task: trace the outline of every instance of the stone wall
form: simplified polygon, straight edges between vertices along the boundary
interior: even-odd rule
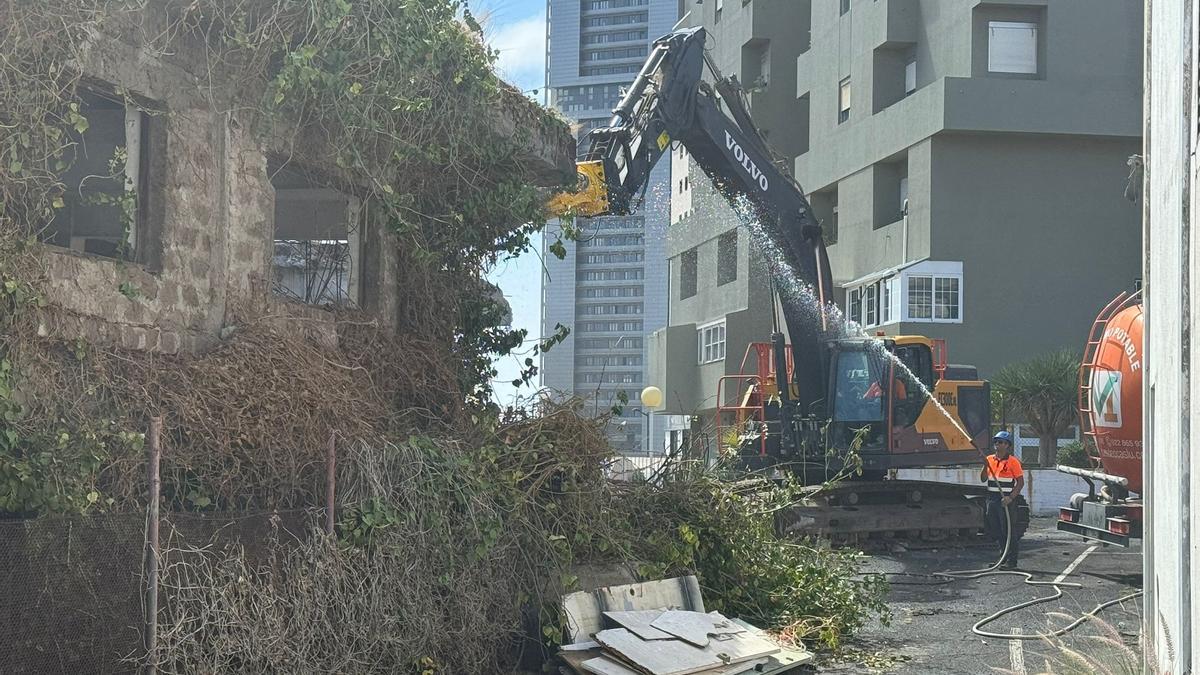
[[[129,42],[99,35],[85,50],[80,69],[89,84],[113,92],[127,92],[155,110],[146,120],[149,125],[148,190],[137,197],[148,222],[139,224],[136,256],[129,262],[47,245],[40,248],[40,263],[48,280],[38,332],[70,341],[76,338],[171,354],[201,350],[216,343],[228,327],[258,319],[289,322],[327,342],[337,342],[332,312],[272,295],[275,193],[268,170],[269,158],[291,156],[278,139],[260,139],[251,132],[252,120],[236,106],[203,96],[198,68],[189,67],[187,46],[162,57]],[[525,129],[516,120],[534,118],[531,101],[512,91],[496,116],[496,132],[525,138],[530,180],[549,186],[574,173],[574,140],[567,131],[545,125]],[[379,223],[361,217],[361,246],[358,257],[362,307],[386,325],[395,325],[402,290],[397,283],[400,243]]]

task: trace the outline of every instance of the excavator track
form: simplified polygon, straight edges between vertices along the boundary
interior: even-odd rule
[[[829,540],[835,545],[870,547],[871,543],[886,545],[902,540],[909,547],[926,544],[969,543],[975,541],[984,524],[983,505],[987,493],[985,487],[926,481],[887,480],[872,482],[845,481],[830,487],[816,486],[806,489],[800,502],[778,514],[776,525],[781,534],[797,538],[820,538]]]

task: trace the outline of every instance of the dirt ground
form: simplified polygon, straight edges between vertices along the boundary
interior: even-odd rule
[[[1017,576],[994,576],[939,585],[926,585],[931,579],[894,576],[889,602],[894,614],[890,625],[871,624],[849,645],[844,659],[823,655],[815,666],[818,673],[898,673],[913,674],[962,673],[1046,673],[1048,660],[1054,672],[1063,672],[1061,646],[1046,640],[1020,641],[981,638],[970,631],[973,624],[994,612],[1032,598],[1053,595],[1053,588],[1024,585]],[[1037,580],[1052,580],[1070,569],[1064,580],[1083,584],[1083,588],[1065,588],[1064,597],[1010,614],[983,628],[994,633],[1039,633],[1061,626],[1100,603],[1142,588],[1142,558],[1140,546],[1128,549],[1102,544],[1097,546],[1054,528],[1054,519],[1036,518],[1022,542],[1020,569],[1034,574]],[[990,565],[998,555],[992,546],[972,545],[871,554],[869,568],[873,571],[918,573],[981,568]],[[1140,598],[1107,608],[1099,616],[1117,631],[1125,644],[1136,648],[1142,607]],[[1061,644],[1116,664],[1121,649],[1096,639],[1104,628],[1087,622],[1062,639]]]

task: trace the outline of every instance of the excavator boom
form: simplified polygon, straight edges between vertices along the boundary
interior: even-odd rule
[[[550,206],[552,212],[582,216],[623,215],[633,211],[649,180],[649,173],[673,142],[681,143],[718,189],[738,210],[749,210],[748,217],[778,249],[777,272],[796,277],[811,288],[811,293],[782,294],[781,301],[791,341],[794,389],[781,388],[783,398],[796,393],[795,407],[804,414],[814,411],[824,400],[825,366],[822,360],[826,307],[832,300],[832,278],[822,232],[799,185],[777,166],[758,129],[754,126],[736,85],[722,77],[705,53],[706,32],[702,27],[675,31],[655,41],[647,61],[616,108],[608,125],[591,131],[584,141],[585,150],[578,164],[580,183],[577,193],[556,196]],[[805,320],[815,312],[821,316],[821,322]],[[705,68],[713,75],[713,82],[704,80]]]

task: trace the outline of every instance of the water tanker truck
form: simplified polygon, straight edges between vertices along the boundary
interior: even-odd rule
[[[1142,535],[1142,420],[1142,375],[1144,368],[1142,345],[1143,311],[1140,292],[1118,296],[1099,313],[1089,333],[1079,373],[1079,406],[1080,428],[1093,466],[1089,468],[1059,466],[1057,470],[1083,478],[1089,486],[1089,492],[1074,494],[1069,506],[1061,508],[1057,528],[1092,539],[1125,546]]]

